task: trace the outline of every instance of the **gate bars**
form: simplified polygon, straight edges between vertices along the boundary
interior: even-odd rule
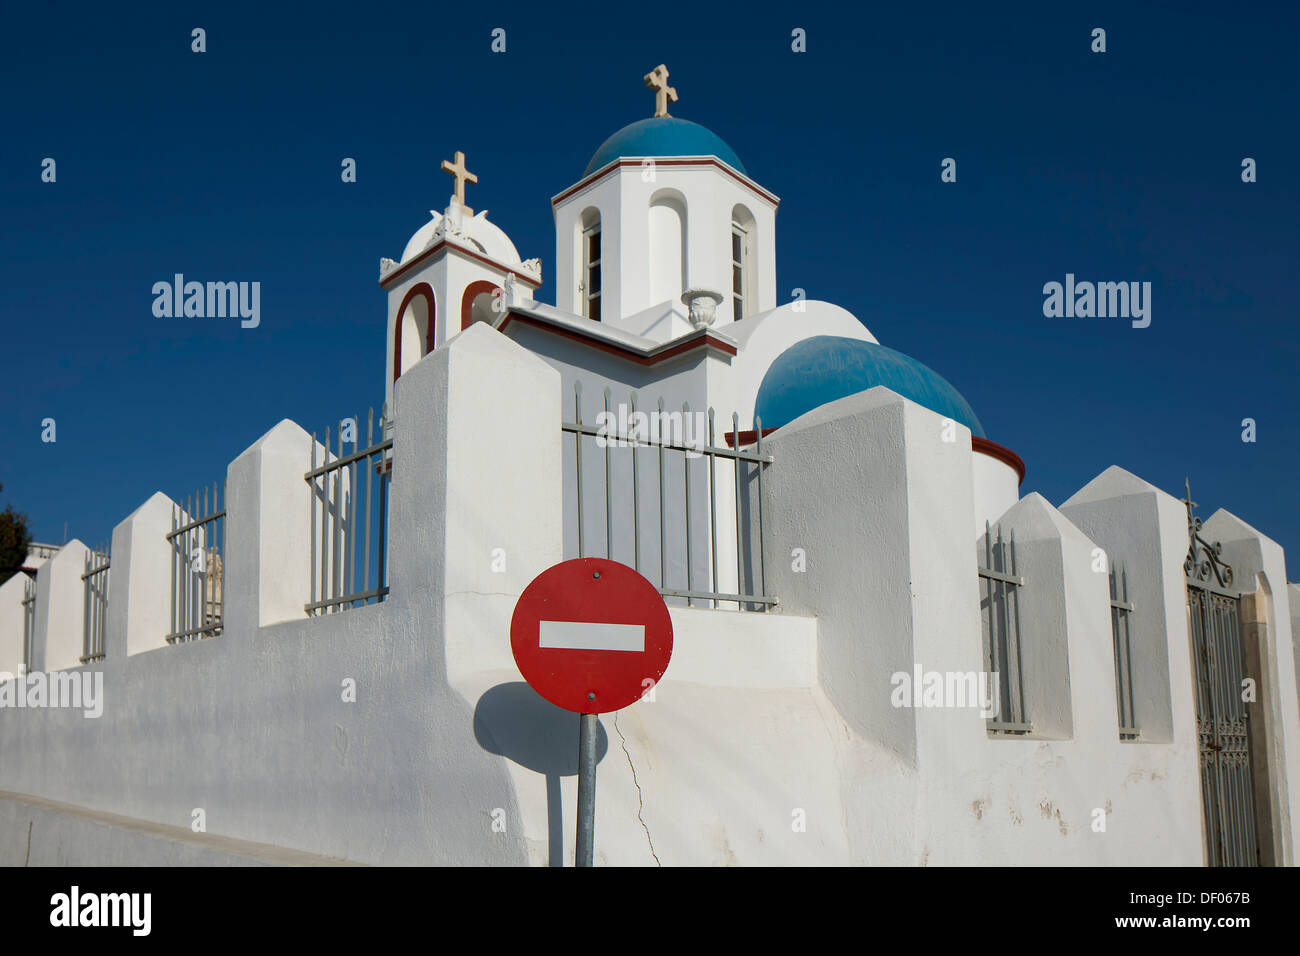
[[[1209,543],[1200,535],[1202,520],[1194,515],[1189,483],[1184,501],[1188,515],[1189,549],[1185,563],[1196,687],[1196,705],[1204,819],[1211,866],[1258,866],[1259,855],[1254,796],[1254,775],[1251,748],[1250,716],[1242,696],[1244,658],[1240,618],[1240,592],[1231,589],[1233,574],[1231,566],[1221,559],[1221,543]]]
[[[677,430],[681,441],[664,438],[664,425],[677,412],[666,412],[662,397],[649,412],[637,408],[637,392],[630,392],[631,422],[641,416],[648,426],[643,435],[633,424],[628,433],[583,422],[581,381],[573,386],[573,421],[561,421],[562,432],[574,434],[578,557],[588,556],[584,525],[583,438],[597,438],[596,455],[603,455],[606,557],[612,558],[615,523],[611,448],[631,450],[632,553],[635,570],[648,575],[642,559],[641,474],[638,451],[652,449],[656,460],[658,511],[658,589],[663,596],[685,599],[689,607],[703,601],[715,609],[721,602],[734,602],[740,610],[765,610],[779,601],[766,593],[762,504],[762,474],[775,459],[763,449],[761,420],[756,416],[753,449],[742,448],[748,436],[740,431],[738,414],[732,414],[732,431],[725,435],[729,448],[717,445],[714,408],[707,408],[707,439],[696,445],[687,444],[685,423],[695,414],[685,402],[681,409],[683,427]],[[718,568],[718,461],[731,461],[735,492],[736,590],[722,591]],[[692,560],[696,530],[691,519],[692,506],[704,493],[693,494],[691,457],[705,457],[709,515],[708,528],[709,570],[696,569]],[[681,452],[683,500],[680,520],[671,514],[666,502],[668,452]],[[669,584],[668,553],[677,546],[668,538],[670,523],[677,523],[684,536],[685,587]],[[603,389],[604,421],[611,421],[610,388]],[[751,529],[741,504],[749,503],[757,526]],[[741,489],[752,474],[755,492],[747,498]],[[748,570],[751,583],[747,590],[744,579]]]

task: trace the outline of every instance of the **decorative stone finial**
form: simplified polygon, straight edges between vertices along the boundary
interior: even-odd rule
[[[681,301],[688,306],[690,320],[693,327],[698,330],[710,327],[714,323],[716,307],[721,303],[723,297],[721,293],[714,290],[699,288],[690,288],[682,293]]]

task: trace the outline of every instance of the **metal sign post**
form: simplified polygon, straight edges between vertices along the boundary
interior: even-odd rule
[[[577,817],[575,867],[593,867],[594,849],[594,820],[598,727],[598,715],[589,713],[580,714],[578,787],[577,798],[578,809]]]
[[[556,564],[534,579],[519,598],[511,622],[511,648],[521,673],[538,694],[557,706],[579,714],[579,760],[575,865],[589,868],[594,862],[594,809],[600,714],[625,708],[641,698],[647,685],[654,686],[666,670],[672,653],[672,624],[668,609],[657,588],[634,569],[607,559],[581,558]]]

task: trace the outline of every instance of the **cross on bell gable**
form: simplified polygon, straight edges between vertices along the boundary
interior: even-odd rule
[[[466,182],[477,184],[478,176],[469,172],[465,164],[465,154],[457,149],[454,154],[454,162],[443,160],[441,164],[441,169],[451,174],[454,181],[454,195],[457,203],[464,208],[464,213],[468,216],[473,216],[473,210],[466,206],[464,192]]]

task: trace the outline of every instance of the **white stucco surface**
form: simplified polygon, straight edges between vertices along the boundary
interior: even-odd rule
[[[18,675],[22,673],[24,620],[22,603],[30,577],[18,572],[0,586],[0,673]]]

